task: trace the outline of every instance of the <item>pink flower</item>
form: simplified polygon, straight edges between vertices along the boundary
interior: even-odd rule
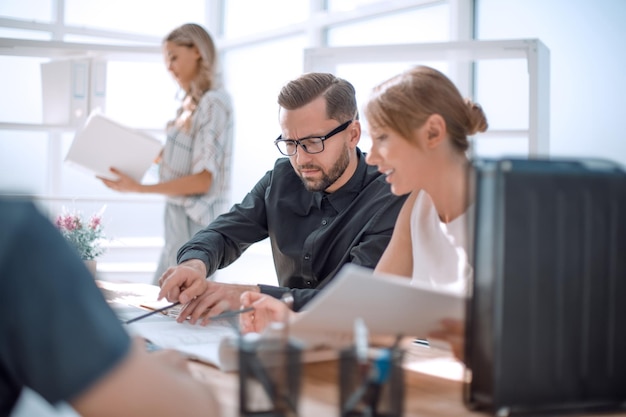
[[[94,215],[90,218],[89,227],[94,230],[99,228],[101,225],[101,219],[99,216],[95,215]]]
[[[105,206],[99,212],[91,216],[87,223],[84,222],[80,213],[64,213],[56,218],[55,224],[63,236],[75,247],[82,258],[87,260],[94,259],[105,251],[101,245],[104,236],[102,228],[102,220],[101,216]]]
[[[66,230],[71,231],[82,228],[81,227],[81,223],[80,218],[76,215],[74,215],[68,214],[60,218],[61,222],[61,228]]]

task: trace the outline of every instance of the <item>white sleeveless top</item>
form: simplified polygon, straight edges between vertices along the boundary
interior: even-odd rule
[[[436,287],[464,294],[473,270],[468,261],[467,214],[469,210],[447,224],[442,222],[430,197],[425,191],[420,191],[413,207],[410,221],[411,237],[413,252],[413,270],[411,282],[428,283]]]

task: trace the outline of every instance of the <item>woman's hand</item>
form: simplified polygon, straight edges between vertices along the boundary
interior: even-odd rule
[[[242,333],[254,332],[259,333],[263,332],[271,322],[283,322],[286,320],[292,320],[295,314],[285,303],[268,295],[257,292],[246,291],[240,296],[241,308],[254,307],[253,311],[241,314],[240,319],[240,328]]]
[[[97,176],[104,184],[104,185],[113,190],[120,192],[141,192],[142,188],[142,185],[127,175],[121,172],[115,168],[110,168],[110,172],[117,176],[119,178],[116,180],[111,180],[103,177]]]
[[[441,340],[450,344],[454,356],[462,362],[464,358],[464,342],[465,338],[464,333],[464,323],[462,320],[450,319],[445,319],[440,322],[441,327],[438,329],[429,333],[428,338],[433,339]]]

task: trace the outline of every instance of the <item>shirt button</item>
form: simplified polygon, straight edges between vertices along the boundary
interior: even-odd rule
[[[311,287],[312,284],[311,281],[306,281],[307,286]]]
[[[308,260],[306,261],[310,260],[311,256],[310,254],[305,254],[304,259],[304,260]]]
[[[325,219],[323,219],[321,223],[323,224],[321,225],[325,225],[329,222]]]

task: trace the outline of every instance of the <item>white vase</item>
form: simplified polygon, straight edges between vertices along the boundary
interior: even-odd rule
[[[96,273],[97,261],[95,260],[84,260],[84,262],[87,268],[91,273],[94,278],[96,277]]]

